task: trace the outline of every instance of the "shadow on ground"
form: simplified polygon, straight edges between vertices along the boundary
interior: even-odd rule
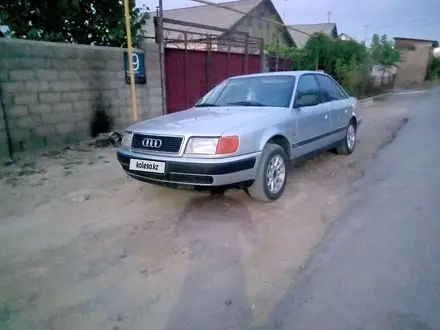
[[[178,235],[188,235],[189,243],[189,263],[183,284],[176,303],[169,316],[166,330],[227,329],[248,329],[253,321],[252,310],[246,290],[246,283],[241,258],[240,235],[243,235],[248,242],[257,243],[258,237],[251,220],[251,215],[245,204],[233,198],[221,195],[199,197],[191,200],[178,221],[176,230]]]

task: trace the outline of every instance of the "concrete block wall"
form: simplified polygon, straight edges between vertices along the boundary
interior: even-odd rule
[[[115,129],[122,129],[132,123],[131,96],[130,85],[125,82],[123,54],[126,49],[120,48],[65,44],[0,38],[0,82],[2,94],[2,104],[7,114],[14,152],[31,150],[46,146],[66,143],[88,138],[91,119],[95,109],[105,109],[113,120]],[[144,41],[141,48],[146,53],[147,84],[136,86],[139,119],[146,119],[163,114],[159,58],[156,43]],[[0,157],[4,156],[7,150],[4,120],[0,112]]]
[[[140,43],[139,48],[144,51],[147,71],[146,108],[149,109],[148,113],[144,114],[144,118],[149,118],[159,116],[166,113],[166,104],[165,102],[166,92],[162,83],[162,78],[164,79],[163,75],[161,76],[161,69],[159,51],[158,45],[151,39],[146,39]]]

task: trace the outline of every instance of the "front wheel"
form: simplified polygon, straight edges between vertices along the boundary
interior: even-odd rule
[[[352,153],[354,150],[356,143],[356,137],[357,129],[356,125],[354,121],[351,121],[348,126],[346,131],[346,135],[340,146],[337,149],[338,154],[344,155],[348,155]]]
[[[267,144],[263,151],[257,170],[257,175],[252,185],[246,189],[247,193],[254,199],[267,203],[275,201],[282,195],[286,185],[287,179],[287,170],[288,158],[283,148],[276,144]]]

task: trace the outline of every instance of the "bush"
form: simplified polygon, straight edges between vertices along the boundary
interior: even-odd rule
[[[367,49],[365,44],[352,41],[333,39],[322,33],[313,35],[309,38],[305,46],[301,49],[268,45],[266,49],[270,54],[276,54],[292,58],[295,70],[322,70],[337,80],[351,95],[359,97],[370,96],[375,93],[380,93],[390,89],[390,84],[376,86],[374,79],[371,75],[373,64],[381,64],[384,68],[389,67],[396,63],[400,58],[400,53],[392,47],[392,43],[384,36],[374,35],[371,49]]]
[[[440,80],[440,57],[433,57],[432,60],[429,65],[427,70],[427,74],[426,79],[429,80]]]

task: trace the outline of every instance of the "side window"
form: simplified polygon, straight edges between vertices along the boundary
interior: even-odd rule
[[[335,85],[339,91],[343,99],[344,99],[348,98],[347,94],[343,88],[335,81],[332,81]]]
[[[305,95],[317,95],[319,91],[319,86],[314,76],[315,75],[307,74],[306,75],[302,75],[299,79],[296,92],[296,99],[298,99]]]
[[[316,77],[319,83],[321,91],[322,91],[326,99],[326,101],[332,101],[339,100],[347,98],[346,97],[334,82],[328,77],[324,75],[317,75]]]
[[[315,75],[311,74],[308,74],[300,76],[297,87],[296,92],[295,98],[295,102],[294,107],[305,107],[314,106],[322,103],[322,97],[319,86],[315,78]]]

